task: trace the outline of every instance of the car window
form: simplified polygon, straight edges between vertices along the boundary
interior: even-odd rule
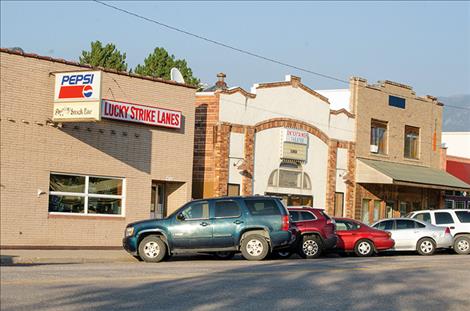
[[[320,214],[326,218],[327,220],[331,220],[331,218],[326,212],[322,211],[320,211]]]
[[[398,219],[400,220],[396,220],[396,228],[397,230],[406,229],[411,229],[415,228],[415,222],[410,220],[406,220]]]
[[[461,223],[470,223],[470,211],[457,211],[455,212]]]
[[[316,218],[312,213],[308,212],[300,212],[302,221],[315,220]]]
[[[431,222],[431,217],[430,213],[426,213],[428,212],[424,213],[419,213],[413,216],[412,218],[420,220],[424,222],[432,223]]]
[[[336,230],[339,231],[344,230],[348,230],[348,226],[347,226],[345,221],[340,220],[336,220]]]
[[[453,224],[454,222],[452,217],[450,213],[446,212],[435,212],[434,217],[435,215],[436,223],[437,224]]]
[[[300,212],[294,211],[289,211],[290,216],[293,222],[295,222],[299,221],[300,218],[299,213]]]
[[[209,217],[209,206],[208,202],[194,202],[184,209],[181,213],[184,217],[185,220],[198,219],[208,219]]]
[[[349,229],[347,230],[358,230],[360,227],[361,226],[357,223],[352,221],[348,221],[346,222]]]
[[[393,226],[393,220],[387,220],[376,224],[374,227],[380,230],[392,230]]]
[[[415,222],[416,228],[425,228],[426,226],[425,225],[418,222]]]
[[[215,217],[218,218],[237,217],[241,216],[241,210],[237,202],[232,200],[229,200],[225,201],[217,201],[215,204]]]
[[[275,201],[276,200],[268,199],[248,199],[250,200],[245,200],[245,203],[250,213],[254,216],[263,215],[263,216],[268,215],[281,215],[281,213]]]

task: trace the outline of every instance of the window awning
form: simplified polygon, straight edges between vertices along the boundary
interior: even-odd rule
[[[448,173],[442,170],[421,166],[374,160],[361,158],[356,161],[356,182],[361,183],[393,184],[427,188],[432,188],[446,190],[469,191],[470,185]]]

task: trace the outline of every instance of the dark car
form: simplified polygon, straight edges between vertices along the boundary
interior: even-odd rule
[[[338,236],[338,241],[336,247],[337,250],[347,253],[350,252],[354,252],[357,256],[362,257],[372,256],[375,252],[383,251],[394,247],[395,241],[391,238],[391,234],[386,231],[380,230],[370,227],[365,224],[353,219],[345,218],[334,218],[336,223],[336,233]]]
[[[220,257],[230,258],[237,252],[241,252],[244,258],[251,260],[262,260],[272,251],[288,247],[296,241],[296,231],[290,224],[288,211],[278,198],[261,196],[243,197],[224,197],[191,201],[183,206],[171,215],[164,219],[154,219],[132,223],[127,226],[122,246],[133,255],[149,262],[158,262],[162,260],[168,255],[185,252],[192,252],[211,253]]]
[[[318,258],[324,251],[332,249],[335,247],[337,240],[337,236],[335,232],[335,223],[333,219],[327,215],[324,209],[302,206],[289,206],[288,210],[290,214],[291,220],[297,228],[299,234],[295,248],[291,249],[291,253],[295,251],[303,258]],[[290,254],[285,251],[277,253],[279,256],[288,257]]]

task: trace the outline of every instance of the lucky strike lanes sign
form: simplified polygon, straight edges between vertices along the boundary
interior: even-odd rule
[[[132,122],[150,125],[179,129],[181,128],[182,119],[182,115],[181,111],[177,111],[131,103],[121,102],[103,99],[101,103],[101,117],[104,118],[116,120]]]

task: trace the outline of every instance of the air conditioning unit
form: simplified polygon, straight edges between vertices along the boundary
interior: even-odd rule
[[[373,153],[378,153],[378,145],[370,145],[370,151]]]

